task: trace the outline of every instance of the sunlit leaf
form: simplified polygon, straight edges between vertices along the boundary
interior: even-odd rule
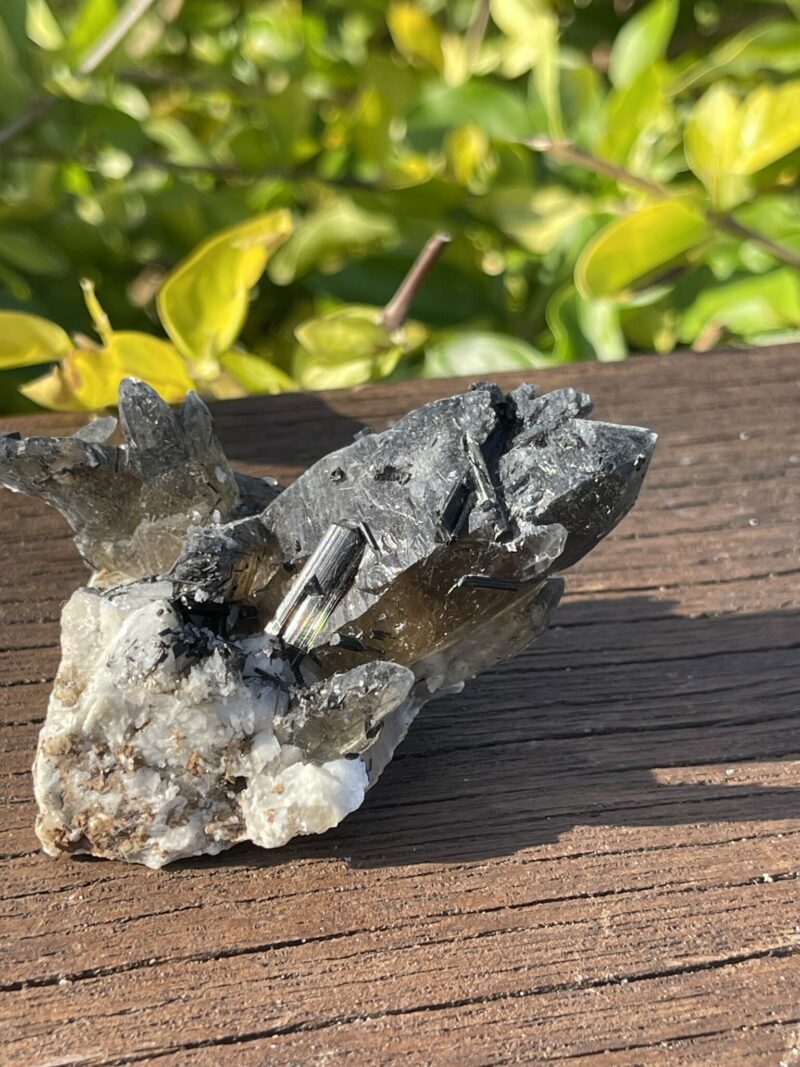
[[[203,243],[168,276],[158,295],[158,311],[165,328],[180,352],[197,363],[202,375],[216,357],[230,349],[238,336],[246,316],[250,291],[262,275],[273,250],[286,239],[291,231],[291,218],[288,212],[280,210],[257,217],[218,233]]]
[[[596,359],[609,362],[624,359],[627,354],[627,348],[619,319],[619,310],[612,301],[605,299],[585,300],[571,284],[557,291],[548,303],[547,317],[555,342],[553,353],[554,360],[562,363]]]
[[[489,154],[489,143],[485,133],[481,127],[475,124],[470,124],[454,128],[446,139],[445,148],[455,180],[462,185],[468,185],[474,178]]]
[[[63,47],[65,43],[65,38],[59,23],[46,0],[28,0],[26,25],[28,38],[38,47],[46,51],[54,51]]]
[[[550,360],[526,342],[516,337],[488,331],[465,331],[446,336],[427,346],[424,357],[422,375],[427,378],[488,374],[531,368],[538,369],[549,365]]]
[[[758,335],[800,325],[800,276],[797,271],[786,266],[766,274],[738,278],[702,292],[682,317],[680,331],[681,339],[689,343],[699,336],[713,323],[721,329],[746,340]]]
[[[611,52],[609,67],[609,75],[613,84],[618,87],[624,87],[632,83],[639,74],[664,55],[674,29],[679,7],[678,0],[652,0],[647,6],[636,14],[628,18],[616,37]]]
[[[308,215],[298,223],[290,238],[271,260],[269,268],[269,277],[279,285],[286,285],[313,268],[336,260],[359,249],[392,243],[397,239],[396,225],[387,214],[365,211],[349,200],[343,198]]]
[[[693,64],[675,79],[671,92],[679,93],[715,78],[732,76],[743,77],[764,69],[790,74],[800,71],[800,24],[785,20],[777,20],[756,23],[713,48],[708,56]]]
[[[504,85],[498,85],[486,79],[474,78],[462,85],[450,87],[435,83],[422,91],[419,105],[409,117],[409,131],[419,137],[428,134],[422,141],[432,144],[442,136],[443,131],[460,124],[473,123],[479,125],[492,140],[517,140],[531,136],[533,132],[530,106],[520,95]]]
[[[612,222],[597,234],[581,253],[575,268],[575,279],[578,290],[585,299],[621,294],[631,285],[646,278],[658,269],[665,267],[702,244],[709,236],[709,226],[700,213],[686,200],[664,200],[650,205]]]
[[[202,166],[211,162],[210,154],[206,146],[194,134],[188,125],[173,115],[168,114],[148,119],[142,126],[150,140],[163,147],[167,159],[174,164],[187,167]]]
[[[637,293],[635,298],[619,308],[619,319],[626,338],[633,346],[641,351],[663,354],[673,351],[678,341],[680,308],[682,296],[678,291],[682,288],[691,288],[691,283],[687,286],[683,280],[673,287],[669,285],[655,286]]]
[[[111,335],[106,347],[95,349],[75,349],[66,354],[59,365],[46,375],[22,387],[23,394],[40,405],[55,410],[97,410],[115,405],[120,381],[127,376],[135,376],[149,383],[171,404],[182,400],[194,384],[185,361],[171,344],[145,334],[125,331]]]
[[[293,373],[301,387],[311,389],[341,388],[354,386],[390,374],[402,356],[403,348],[378,321],[379,313],[377,309],[365,308],[351,308],[303,323],[295,332],[300,345],[293,361]]]
[[[443,59],[441,33],[436,23],[423,9],[407,0],[396,0],[388,6],[387,23],[398,51],[411,62],[423,61],[438,71],[442,71]]]
[[[553,11],[541,12],[537,21],[536,30],[537,51],[533,67],[533,80],[536,91],[543,105],[547,119],[548,134],[555,140],[561,140],[565,134],[562,116],[559,89],[559,68],[558,19]]]
[[[628,84],[609,93],[602,109],[603,121],[597,124],[595,135],[592,139],[597,153],[603,159],[629,166],[638,173],[646,172],[660,135],[675,129],[676,118],[673,106],[668,97],[669,73],[662,65],[655,63],[644,69]]]
[[[696,105],[686,124],[685,135],[685,149],[688,164],[706,186],[715,205],[725,210],[747,198],[750,188],[746,179],[800,147],[800,81],[792,81],[776,87],[765,85],[758,87],[742,101],[729,85],[719,83],[708,90]]]
[[[81,60],[93,45],[95,45],[117,16],[118,9],[116,0],[83,0],[79,8],[78,15],[67,40],[68,53],[73,63]]]
[[[561,186],[548,186],[538,189],[532,189],[527,186],[508,186],[495,188],[485,197],[489,214],[497,226],[524,248],[535,254],[543,255],[553,250],[570,230],[589,216],[593,210],[592,200]]]
[[[219,357],[221,366],[234,376],[249,393],[262,394],[277,394],[296,388],[295,384],[287,374],[266,359],[255,355],[237,352],[227,352]]]
[[[194,383],[186,361],[177,349],[166,341],[142,333],[131,331],[118,331],[111,335],[106,346],[100,354],[118,365],[120,378],[129,375],[137,376],[155,387],[169,404],[183,399],[187,391],[193,388]],[[113,398],[106,403],[114,403]]]
[[[0,369],[36,365],[60,359],[72,349],[72,343],[66,332],[54,323],[34,315],[10,311],[0,311]]]

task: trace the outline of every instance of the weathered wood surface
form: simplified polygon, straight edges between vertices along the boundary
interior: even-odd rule
[[[462,695],[429,705],[367,804],[337,831],[269,853],[243,846],[214,861],[188,862],[157,872],[103,861],[52,861],[36,852],[29,766],[57,660],[59,605],[83,577],[64,523],[37,502],[3,493],[0,522],[4,564],[0,582],[0,713],[5,721],[2,772],[2,1061],[11,1064],[398,1064],[474,1065],[569,1060],[618,1064],[800,1064],[800,410],[800,351],[785,350],[636,360],[624,366],[578,366],[538,375],[547,388],[570,381],[593,392],[599,416],[650,425],[663,435],[641,502],[619,530],[574,571],[555,628],[531,652],[471,683]],[[379,426],[423,400],[454,391],[453,382],[413,383],[311,397],[246,400],[218,407],[219,433],[236,463],[289,478],[366,422]],[[30,420],[23,429],[75,428],[75,418]]]

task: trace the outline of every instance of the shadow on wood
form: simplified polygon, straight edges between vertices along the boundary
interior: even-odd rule
[[[271,854],[245,845],[217,858],[189,861],[181,866],[268,866],[300,858],[344,857],[354,867],[487,860],[555,841],[575,825],[597,825],[599,849],[604,826],[665,826],[793,818],[800,810],[797,766],[786,755],[800,752],[800,682],[796,669],[800,613],[794,611],[694,619],[666,613],[667,604],[645,597],[568,601],[557,616],[558,625],[527,653],[470,682],[460,696],[444,698],[423,710],[390,766],[361,809],[325,837],[297,841]],[[776,765],[768,781],[753,780],[748,765],[757,761],[762,780],[765,762]]]

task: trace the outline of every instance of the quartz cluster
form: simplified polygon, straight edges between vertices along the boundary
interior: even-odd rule
[[[193,394],[174,412],[150,387],[130,378],[119,387],[120,443],[112,443],[116,420],[100,418],[70,437],[0,436],[0,480],[13,489],[40,496],[67,517],[92,577],[63,607],[62,658],[34,763],[38,837],[47,853],[88,853],[159,866],[179,858],[219,851],[247,839],[267,848],[331,828],[360,805],[423,705],[437,694],[458,691],[467,678],[526,647],[544,630],[563,588],[556,574],[577,561],[616,525],[634,503],[656,441],[649,430],[589,420],[590,398],[570,388],[544,394],[526,384],[508,394],[486,383],[413,411],[381,434],[362,430],[351,445],[325,456],[288,488],[232,470],[215,436],[209,410]]]

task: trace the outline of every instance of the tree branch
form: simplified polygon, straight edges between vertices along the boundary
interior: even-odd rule
[[[544,136],[538,136],[527,142],[528,147],[560,163],[575,165],[612,179],[619,184],[642,191],[658,199],[671,198],[675,194],[668,187],[633,174],[622,167],[594,155],[569,142],[555,142]],[[756,243],[776,258],[796,268],[800,268],[800,255],[763,234],[741,223],[731,213],[716,211],[710,208],[700,208],[710,226],[733,236]]]
[[[111,25],[90,48],[76,68],[75,74],[85,77],[90,76],[115,49],[133,27],[154,4],[157,0],[129,0]],[[55,104],[58,98],[49,94],[38,99],[24,112],[0,131],[0,148],[4,147],[36,125],[47,115]]]
[[[410,269],[394,295],[385,307],[380,318],[381,323],[390,333],[399,328],[407,319],[414,297],[444,248],[451,240],[450,235],[444,232],[438,232],[430,238]]]

